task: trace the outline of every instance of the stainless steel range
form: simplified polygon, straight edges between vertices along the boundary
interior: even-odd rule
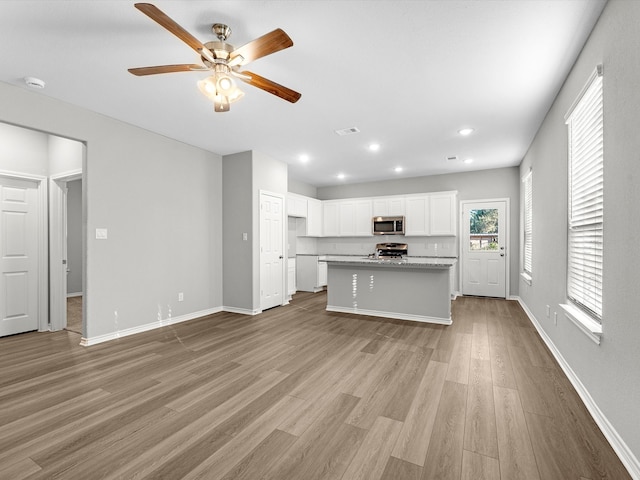
[[[378,243],[373,254],[369,255],[370,258],[393,259],[400,259],[408,254],[408,245],[405,243]]]

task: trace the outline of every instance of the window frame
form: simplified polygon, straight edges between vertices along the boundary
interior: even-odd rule
[[[603,293],[604,221],[604,99],[603,70],[602,65],[598,65],[565,117],[568,139],[567,252],[567,284],[566,288],[567,304],[562,306],[568,316],[583,330],[587,329],[598,341],[602,332]]]
[[[532,185],[533,177],[533,172],[531,167],[529,170],[522,178],[523,190],[523,226],[522,249],[522,276],[527,283],[531,285],[532,278],[533,246],[533,197]]]

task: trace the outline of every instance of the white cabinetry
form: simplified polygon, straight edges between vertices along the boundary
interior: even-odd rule
[[[371,228],[372,208],[371,200],[367,199],[359,199],[357,200],[347,200],[339,202],[338,220],[338,236],[372,236]]]
[[[451,192],[430,194],[429,211],[429,234],[433,236],[445,236],[456,235],[457,230],[456,202],[456,194]]]
[[[456,192],[443,192],[439,193],[407,196],[405,199],[406,213],[405,236],[455,236],[457,231],[456,224]]]
[[[322,203],[323,217],[323,224],[322,226],[323,236],[328,237],[339,236],[339,201],[325,201]]]
[[[313,237],[318,237],[322,236],[322,202],[316,199],[308,198],[307,201],[308,206],[307,215],[307,229],[306,236]]]
[[[405,236],[425,236],[429,235],[429,222],[428,218],[429,206],[429,195],[421,195],[419,196],[412,196],[405,199],[406,212],[405,225]]]
[[[386,197],[374,197],[372,200],[372,216],[405,216],[405,198],[398,196],[388,196]]]
[[[307,197],[291,193],[287,193],[287,215],[290,216],[307,218]]]
[[[296,261],[296,285],[298,291],[317,292],[322,290],[327,283],[327,265],[325,256],[307,255],[298,255]]]
[[[287,289],[289,297],[296,293],[296,258],[287,258],[287,270],[288,274]]]

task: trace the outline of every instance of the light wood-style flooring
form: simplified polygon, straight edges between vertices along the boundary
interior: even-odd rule
[[[82,335],[82,320],[83,300],[83,296],[75,296],[73,297],[67,297],[67,322],[66,329]]]
[[[300,294],[290,304],[253,317],[223,313],[85,348],[79,346],[80,335],[70,331],[24,334],[0,339],[0,479],[144,479],[399,480],[438,479],[471,480],[585,480],[630,478],[516,301],[462,297],[453,301],[453,325],[448,327],[325,312],[326,294]]]

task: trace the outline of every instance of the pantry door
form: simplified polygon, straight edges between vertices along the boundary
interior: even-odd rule
[[[462,258],[462,295],[467,295],[506,298],[507,294],[507,275],[508,257],[507,253],[508,224],[507,215],[508,205],[506,200],[494,200],[477,202],[462,202],[461,250]]]
[[[285,272],[284,253],[284,196],[275,194],[260,192],[260,306],[262,310],[282,305],[284,301]]]
[[[5,177],[0,176],[0,337],[39,329],[39,241],[41,237],[39,230],[40,207],[39,202],[39,182],[31,180]]]

